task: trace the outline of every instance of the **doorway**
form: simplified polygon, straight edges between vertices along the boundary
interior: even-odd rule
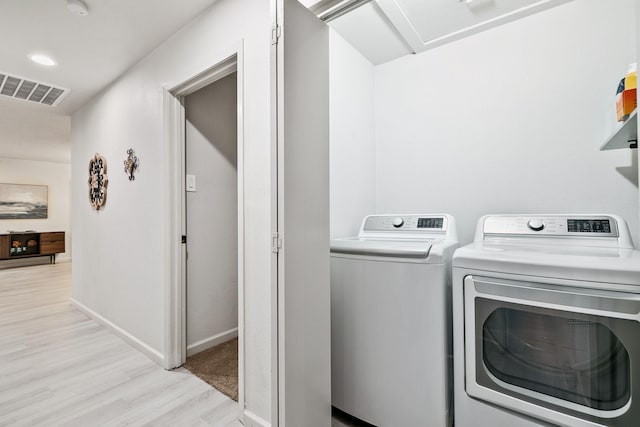
[[[168,143],[168,158],[173,167],[167,182],[173,207],[167,218],[168,228],[167,238],[171,243],[170,262],[167,266],[170,278],[166,284],[167,292],[165,350],[164,365],[167,370],[182,366],[189,356],[205,351],[219,344],[237,345],[237,399],[239,417],[243,417],[244,399],[244,228],[245,220],[244,187],[243,51],[240,43],[215,54],[203,61],[204,67],[185,71],[181,77],[165,85],[163,93],[165,133]],[[190,264],[218,265],[215,275],[218,282],[226,280],[235,284],[215,293],[211,284],[199,291],[192,285],[207,274],[193,272]],[[213,112],[203,108],[187,117],[189,104],[204,102],[212,93],[221,95],[212,98],[227,99]],[[188,139],[192,140],[199,137],[205,154],[188,163]],[[208,161],[208,169],[223,169],[225,174],[212,177],[206,172],[188,171],[190,167],[201,160]],[[192,205],[187,196],[200,196],[217,189],[225,189],[226,196],[214,195],[199,205]],[[222,127],[226,143],[219,142],[216,129]],[[195,176],[195,182],[190,178],[189,186],[196,191],[187,191],[187,174]],[[189,307],[189,302],[203,300],[201,306]],[[198,219],[189,219],[190,215],[199,215],[203,225],[198,226]],[[229,343],[237,336],[237,344]],[[223,126],[211,126],[217,122]],[[235,297],[236,305],[230,302]],[[214,206],[212,200],[218,200]]]
[[[238,400],[238,238],[237,119],[237,73],[235,71],[184,97],[183,103],[185,111],[185,198],[187,242],[186,273],[186,362],[184,366],[194,374],[234,400]]]

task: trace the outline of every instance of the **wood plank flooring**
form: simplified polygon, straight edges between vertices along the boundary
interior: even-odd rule
[[[237,404],[184,369],[167,371],[155,364],[119,338],[71,306],[71,263],[53,264],[0,270],[0,426],[161,426],[208,426],[231,427],[241,426],[237,419],[239,410]]]

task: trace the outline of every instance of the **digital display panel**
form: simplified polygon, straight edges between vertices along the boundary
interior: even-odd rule
[[[443,226],[443,218],[418,218],[417,228],[442,228]]]
[[[567,232],[603,233],[610,233],[611,229],[609,220],[603,219],[567,219]]]

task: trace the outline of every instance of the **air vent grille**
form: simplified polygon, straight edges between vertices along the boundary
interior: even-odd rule
[[[33,92],[29,98],[30,101],[39,102],[40,102],[51,88],[52,87],[40,84],[39,84]]]
[[[33,90],[37,83],[33,82],[24,80],[14,97],[16,97],[22,99],[27,99],[29,95]]]
[[[21,80],[14,77],[8,76],[7,76],[5,81],[3,85],[0,90],[0,93],[3,95],[10,96],[14,96],[15,93]]]
[[[53,105],[56,101],[64,92],[64,90],[56,88],[52,88],[47,95],[43,98],[41,102],[44,104],[49,105]]]
[[[56,106],[68,93],[69,89],[58,88],[52,85],[9,75],[9,74],[0,72],[0,94],[17,99],[38,103],[50,106]]]

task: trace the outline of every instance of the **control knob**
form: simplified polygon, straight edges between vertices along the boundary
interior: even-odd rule
[[[403,226],[404,222],[404,219],[400,217],[395,217],[393,221],[393,225],[395,228],[399,228]]]
[[[543,221],[538,219],[530,219],[527,224],[530,229],[534,231],[540,231],[544,229],[545,225]]]

